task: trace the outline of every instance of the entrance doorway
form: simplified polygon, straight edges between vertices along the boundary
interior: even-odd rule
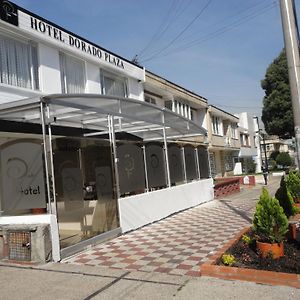
[[[118,211],[117,206],[117,198],[114,187],[113,173],[110,143],[102,140],[71,138],[58,138],[53,141],[53,149],[55,180],[57,208],[57,214],[61,249],[71,246],[100,234],[110,231],[119,227]]]

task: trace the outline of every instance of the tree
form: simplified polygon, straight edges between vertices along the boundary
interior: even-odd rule
[[[276,158],[276,162],[279,166],[280,165],[284,167],[291,166],[292,164],[292,160],[289,154],[289,153],[286,152],[282,152],[278,154]]]
[[[277,150],[274,151],[270,154],[269,159],[271,159],[275,161],[277,156],[280,152]]]
[[[286,55],[284,49],[280,54],[269,66],[266,72],[265,79],[261,81],[261,87],[265,90],[265,95],[263,101],[262,120],[264,124],[266,132],[270,135],[277,135],[281,138],[291,138],[294,134],[293,115],[291,97],[289,85],[288,70]]]
[[[294,203],[293,198],[290,192],[288,191],[286,183],[284,176],[282,176],[280,184],[280,186],[276,192],[275,194],[275,198],[279,201],[280,206],[283,208],[284,212],[288,219],[291,216],[295,215],[298,211]]]

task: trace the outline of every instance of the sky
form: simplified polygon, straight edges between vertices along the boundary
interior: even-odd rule
[[[261,116],[262,102],[264,94],[260,84],[265,75],[267,67],[278,56],[284,45],[279,5],[279,0],[135,0],[87,0],[83,1],[75,0],[12,0],[18,5],[32,12],[129,60],[137,56],[138,63],[148,70],[206,98],[209,103],[231,113],[247,112]],[[300,10],[300,0],[295,0],[298,17]]]

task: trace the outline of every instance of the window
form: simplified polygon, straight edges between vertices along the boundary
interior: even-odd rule
[[[19,41],[0,35],[0,82],[2,83],[20,87],[32,89],[39,89],[38,76],[38,67],[37,48],[35,44],[26,42]]]
[[[147,95],[145,95],[145,102],[151,103],[152,104],[156,104],[156,99]]]
[[[191,120],[192,120],[192,115],[191,110],[194,109],[189,106],[191,105],[189,105],[177,100],[176,99],[173,103],[172,110],[178,114],[179,114]],[[194,111],[196,111],[195,109]]]
[[[121,77],[119,77],[111,73],[102,70],[101,75],[101,86],[102,94],[105,95],[121,97],[127,97],[127,92],[126,79]]]
[[[248,134],[240,134],[240,138],[241,146],[248,147],[250,147],[250,139]]]
[[[233,139],[237,139],[237,126],[238,128],[237,124],[233,123],[231,125],[231,136]]]
[[[212,118],[213,134],[220,135],[221,135],[221,125],[220,127],[221,122],[220,118],[215,116],[212,117]]]
[[[197,120],[196,119],[196,111],[197,113],[196,109],[192,108],[190,110],[190,119],[193,121]]]
[[[172,101],[171,100],[167,100],[166,102],[165,100],[165,107],[169,109],[170,110],[172,110]]]
[[[62,89],[62,93],[84,93],[85,91],[85,66],[83,61],[79,60],[74,57],[67,55],[63,53],[60,53],[60,59],[61,77]]]

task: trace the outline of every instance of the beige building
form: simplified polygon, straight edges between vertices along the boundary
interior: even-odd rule
[[[213,105],[209,105],[207,116],[207,121],[208,137],[209,145],[210,165],[213,178],[214,177],[221,177],[226,176],[233,175],[233,172],[235,164],[238,160],[239,151],[241,146],[240,141],[238,127],[239,118]]]

